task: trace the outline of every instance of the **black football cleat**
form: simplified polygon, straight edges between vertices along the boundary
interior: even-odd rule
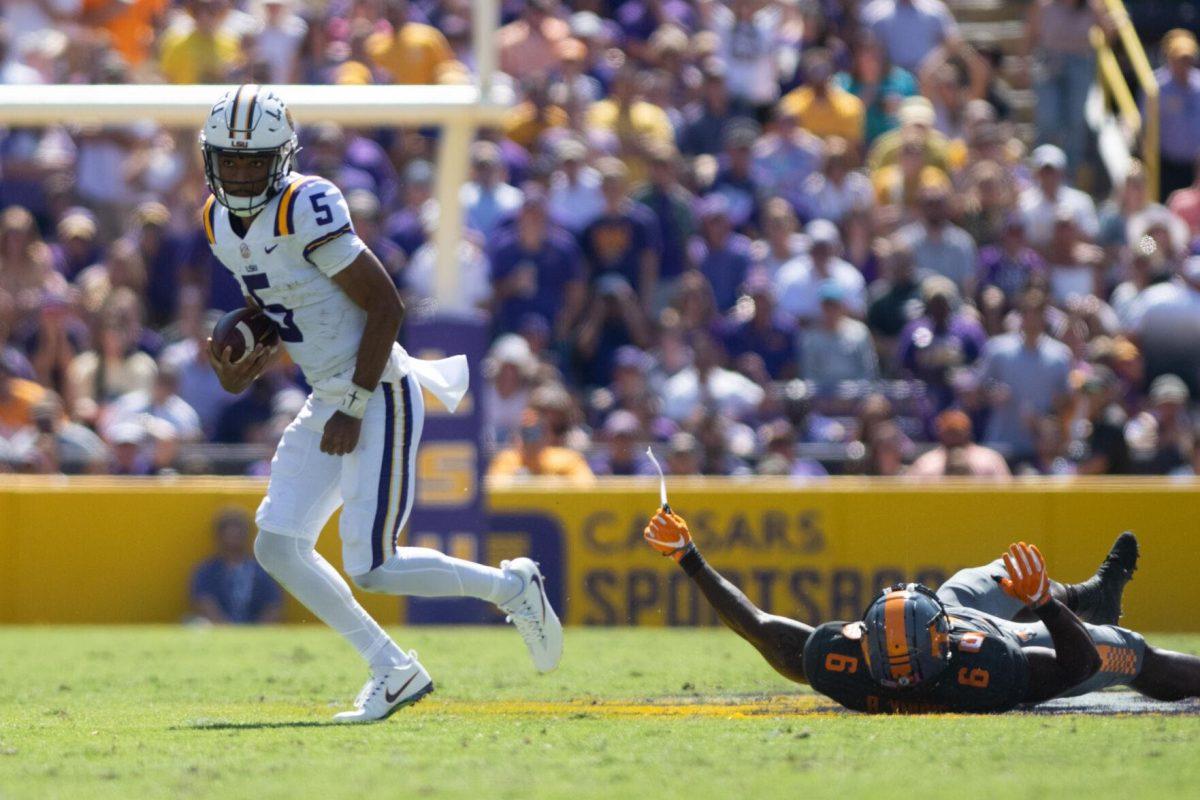
[[[1129,530],[1119,536],[1093,577],[1075,586],[1076,600],[1074,611],[1084,622],[1100,625],[1115,625],[1122,614],[1121,603],[1124,587],[1131,580],[1136,569],[1139,556],[1139,548],[1136,536]]]

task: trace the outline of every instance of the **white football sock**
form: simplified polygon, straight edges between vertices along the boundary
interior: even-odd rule
[[[397,595],[428,597],[472,597],[499,604],[513,597],[524,588],[521,578],[496,568],[451,557],[433,549],[416,547],[401,547],[380,566],[366,573],[351,577],[357,585],[367,590]]]
[[[373,668],[406,665],[410,659],[363,608],[358,604],[345,580],[322,556],[298,538],[260,530],[254,545],[255,554],[262,567],[315,615],[345,638]]]

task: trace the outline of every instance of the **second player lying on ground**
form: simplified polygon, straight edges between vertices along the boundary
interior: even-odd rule
[[[1049,580],[1044,559],[1035,546],[1014,543],[1003,557],[987,565],[959,571],[935,591],[918,584],[901,584],[887,590],[868,607],[861,620],[813,625],[762,611],[704,560],[691,538],[686,521],[677,514],[661,508],[643,532],[646,540],[657,552],[678,562],[728,627],[754,646],[777,672],[796,682],[805,683],[849,709],[871,713],[1000,712],[1062,696],[1073,696],[1122,684],[1158,700],[1176,700],[1200,696],[1200,658],[1149,646],[1140,634],[1118,626],[1123,589],[1137,567],[1138,545],[1133,533],[1121,534],[1095,575],[1081,584],[1066,585]]]

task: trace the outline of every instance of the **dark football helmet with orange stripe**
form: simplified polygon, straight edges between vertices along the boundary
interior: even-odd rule
[[[224,94],[212,108],[199,137],[204,160],[206,181],[216,200],[233,214],[247,218],[258,213],[285,185],[299,147],[293,120],[281,98],[270,88],[247,84]],[[257,157],[262,163],[262,173],[236,183],[222,177],[220,163],[222,157],[242,159]]]
[[[950,644],[950,620],[943,605],[932,590],[920,584],[896,584],[888,589],[868,607],[863,617],[862,646],[869,673],[880,685],[892,688],[911,688],[935,679],[944,671],[951,657]]]

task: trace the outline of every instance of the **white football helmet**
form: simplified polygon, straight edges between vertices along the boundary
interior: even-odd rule
[[[225,93],[212,108],[198,138],[204,158],[206,181],[216,200],[233,214],[244,217],[252,216],[260,210],[282,189],[299,149],[297,136],[291,115],[281,98],[270,88],[247,84]],[[243,154],[261,154],[269,159],[270,165],[266,178],[266,189],[251,196],[239,195],[221,179],[218,164],[220,154],[228,152]]]

